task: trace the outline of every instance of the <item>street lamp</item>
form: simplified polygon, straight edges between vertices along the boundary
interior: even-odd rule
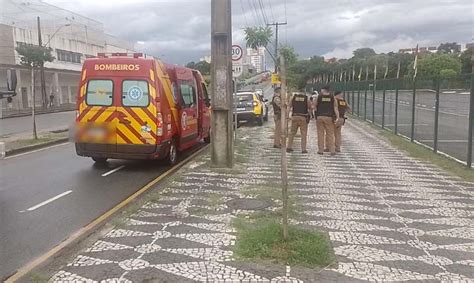
[[[44,45],[45,47],[49,45],[49,44],[52,39],[56,34],[57,33],[64,27],[67,27],[72,25],[69,23],[62,25],[59,27],[57,29],[49,38],[48,42]]]

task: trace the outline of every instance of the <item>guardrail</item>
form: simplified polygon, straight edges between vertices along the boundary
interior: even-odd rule
[[[421,79],[393,79],[339,82],[329,82],[332,91],[342,91],[346,99],[353,109],[353,115],[365,120],[429,148],[435,152],[449,157],[472,168],[473,158],[474,108],[474,74],[467,74],[448,79],[437,78]],[[319,89],[324,85],[320,83],[310,86],[314,89]]]

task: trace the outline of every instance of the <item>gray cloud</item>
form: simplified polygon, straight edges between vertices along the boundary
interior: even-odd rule
[[[263,0],[268,21],[285,21],[285,5],[287,26],[281,28],[281,42],[291,44],[302,58],[314,55],[349,57],[353,49],[366,46],[372,47],[378,52],[387,52],[417,45],[437,45],[442,42],[455,41],[464,43],[473,41],[473,2],[468,0],[427,0],[423,1],[401,0],[335,0],[331,1],[313,0],[286,0],[286,6],[284,0]],[[133,42],[140,41],[145,42],[140,47],[150,54],[161,57],[170,62],[182,64],[210,53],[210,0],[119,0],[111,1],[83,0],[77,1],[45,0],[51,3],[103,22],[108,32]],[[256,15],[262,18],[257,0],[233,0],[233,30],[234,42],[243,44],[243,27],[263,23],[263,19],[257,20]],[[256,3],[257,11],[252,4]]]

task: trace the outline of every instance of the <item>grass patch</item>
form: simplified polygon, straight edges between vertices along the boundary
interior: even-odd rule
[[[21,148],[34,145],[46,143],[61,139],[67,137],[67,133],[59,133],[55,134],[51,133],[46,133],[48,134],[40,134],[37,139],[29,138],[25,139],[21,139],[10,141],[5,141],[5,146],[7,151]]]
[[[449,172],[454,175],[458,176],[463,179],[470,182],[474,182],[474,170],[468,167],[448,158],[438,154],[434,153],[433,151],[415,143],[409,141],[402,137],[393,134],[386,131],[380,131],[380,134],[388,140],[395,147],[408,153],[409,156],[426,161],[439,167]]]
[[[254,223],[250,223],[239,219],[234,221],[234,225],[237,230],[237,242],[234,248],[234,252],[237,257],[242,259],[267,260],[280,264],[299,265],[310,267],[325,267],[335,263],[335,258],[330,241],[327,235],[320,232],[308,231],[290,226],[289,231],[289,237],[288,241],[284,241],[282,235],[282,227],[277,221],[269,219],[263,219]]]

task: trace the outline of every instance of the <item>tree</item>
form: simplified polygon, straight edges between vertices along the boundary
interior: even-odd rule
[[[451,69],[442,69],[440,72],[440,77],[444,79],[449,79],[454,78],[457,74],[457,72],[455,70]]]
[[[376,53],[372,48],[360,48],[353,51],[353,54],[355,58],[359,58],[366,59],[377,54]]]
[[[297,62],[298,60],[298,56],[293,47],[288,45],[287,45],[280,47],[280,55],[284,57],[286,62],[287,66],[291,66]]]
[[[15,48],[20,57],[20,64],[30,68],[31,72],[31,78],[32,100],[32,110],[33,132],[33,138],[37,139],[36,123],[35,116],[35,104],[36,100],[35,93],[35,85],[34,70],[44,65],[45,62],[53,62],[54,58],[51,53],[51,49],[45,47],[34,45],[28,44],[24,44]]]
[[[447,43],[442,43],[438,48],[438,53],[444,54],[447,53],[460,53],[461,51],[461,47],[458,43],[454,42],[449,42]]]
[[[268,45],[271,41],[271,37],[273,36],[273,32],[271,28],[269,27],[248,27],[244,29],[245,34],[245,38],[247,46],[248,47],[255,49],[257,49],[263,46],[266,50],[272,57],[275,63],[275,65],[278,65],[276,59],[268,49]]]
[[[194,69],[198,70],[202,75],[210,75],[210,64],[205,61],[201,61],[197,63],[196,63],[194,67]]]
[[[454,71],[456,75],[461,73],[461,63],[458,57],[454,55],[448,54],[431,54],[423,56],[418,59],[418,67],[417,76],[423,78],[432,78],[437,77],[441,75],[441,70],[450,69]],[[413,64],[412,62],[408,68],[408,76],[412,77],[414,72],[413,68]]]
[[[461,54],[460,58],[462,66],[461,72],[464,73],[471,73],[472,71],[472,55],[474,48],[474,47],[472,47],[467,49]]]

